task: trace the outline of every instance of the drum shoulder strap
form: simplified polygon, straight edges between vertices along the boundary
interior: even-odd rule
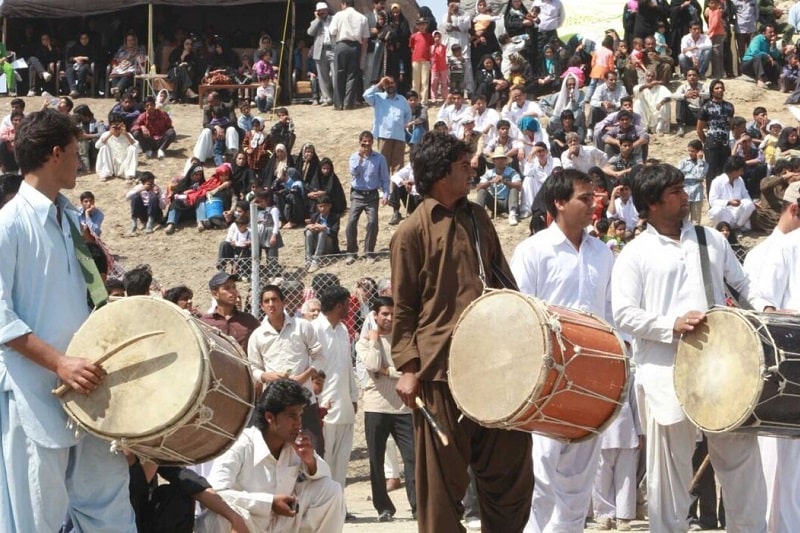
[[[705,230],[702,226],[696,225],[695,227],[699,248],[701,266],[701,270],[708,308],[712,308],[715,304],[713,288],[713,281],[710,269],[710,262],[706,237]]]

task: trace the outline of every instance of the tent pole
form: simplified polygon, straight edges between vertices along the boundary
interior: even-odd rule
[[[154,71],[155,62],[153,40],[153,6],[152,2],[148,2],[148,56],[150,68],[146,75],[148,75]],[[150,83],[145,85],[152,91],[152,79]],[[151,95],[155,97],[155,94]]]
[[[289,66],[290,64],[288,80],[290,80],[288,90],[289,104],[292,103],[294,96],[295,84],[290,81],[293,80],[292,74],[297,66],[294,63],[294,46],[296,34],[295,30],[296,22],[296,0],[294,3],[290,3],[290,7],[292,10],[292,21],[290,38],[289,43]],[[302,71],[302,65],[300,65],[301,73]]]
[[[286,78],[283,74],[283,60],[286,49],[286,39],[289,21],[289,15],[291,7],[291,0],[287,0],[284,26],[280,43],[280,49],[278,65],[278,83],[276,87],[275,95],[274,99],[275,103],[270,113],[270,121],[274,114],[274,110],[278,105],[281,89],[282,79]],[[291,75],[287,78],[291,81]],[[291,55],[292,50],[288,51]],[[290,81],[288,85],[292,85]],[[291,56],[290,58],[290,64],[291,62]]]
[[[2,28],[2,41],[4,44],[8,42],[7,37],[7,24],[8,20],[7,17],[3,17]]]

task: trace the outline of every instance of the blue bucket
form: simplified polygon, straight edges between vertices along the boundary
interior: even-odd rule
[[[224,208],[222,199],[215,197],[209,200],[206,200],[206,217],[213,223],[217,225],[224,224],[224,218],[223,214]]]

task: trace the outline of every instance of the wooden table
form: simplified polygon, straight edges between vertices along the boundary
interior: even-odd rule
[[[248,84],[218,84],[214,85],[200,84],[198,88],[198,102],[201,108],[205,102],[205,95],[209,92],[223,90],[236,90],[241,98],[250,98],[255,95],[255,91],[261,85],[258,83],[252,83]]]

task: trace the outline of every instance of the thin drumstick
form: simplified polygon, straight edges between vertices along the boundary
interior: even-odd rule
[[[432,415],[421,398],[417,396],[415,399],[416,404],[422,413],[424,417],[430,425],[444,446],[449,446],[449,440],[433,417]]]
[[[137,335],[117,344],[107,351],[99,358],[93,364],[99,365],[118,353],[125,348],[135,343],[150,337],[165,334],[164,330],[158,330],[144,333]],[[51,391],[55,396],[60,397],[72,387],[65,383],[56,388]]]

